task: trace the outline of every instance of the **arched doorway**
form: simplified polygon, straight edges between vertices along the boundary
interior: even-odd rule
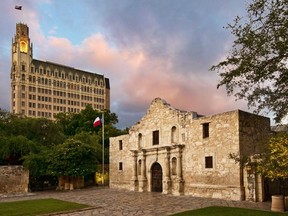
[[[156,162],[156,163],[153,164],[151,168],[152,178],[151,182],[152,192],[162,192],[162,168],[160,164]]]

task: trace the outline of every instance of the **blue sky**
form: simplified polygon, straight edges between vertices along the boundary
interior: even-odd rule
[[[0,46],[1,50],[0,57],[0,107],[9,110],[10,106],[10,76],[11,54],[11,40],[14,35],[17,22],[25,23],[29,26],[31,42],[33,43],[33,59],[46,60],[105,75],[110,79],[111,93],[111,111],[116,113],[119,120],[118,127],[122,128],[129,127],[142,118],[154,97],[161,97],[176,108],[189,111],[195,111],[200,114],[209,115],[237,109],[248,110],[247,106],[245,101],[236,101],[233,96],[228,97],[224,88],[216,89],[219,78],[215,72],[208,71],[211,66],[225,59],[231,47],[234,38],[229,31],[223,27],[232,22],[236,15],[244,16],[247,2],[242,0],[96,0],[5,0],[0,2],[0,29],[1,35]],[[13,9],[15,5],[22,5],[22,11]]]

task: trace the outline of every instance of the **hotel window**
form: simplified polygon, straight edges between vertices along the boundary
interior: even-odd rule
[[[211,156],[206,156],[205,159],[205,168],[213,168],[213,157]]]
[[[122,150],[123,148],[123,144],[122,140],[119,140],[119,150]]]
[[[203,134],[203,138],[208,138],[209,136],[209,123],[204,123],[203,125],[202,123]]]
[[[153,131],[153,145],[158,145],[159,143],[159,130],[155,130],[157,131]]]
[[[119,162],[119,170],[122,171],[123,169],[123,163],[121,162]]]

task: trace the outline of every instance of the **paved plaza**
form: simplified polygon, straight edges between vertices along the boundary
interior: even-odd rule
[[[110,189],[106,187],[93,187],[85,189],[69,191],[51,191],[22,194],[6,195],[0,195],[0,202],[6,202],[20,200],[26,200],[46,198],[52,198],[90,205],[92,207],[83,211],[78,211],[69,213],[57,214],[63,216],[88,216],[93,215],[116,216],[133,216],[131,215],[140,216],[149,216],[170,215],[176,213],[193,209],[197,209],[210,206],[224,206],[259,209],[270,211],[271,202],[264,202],[230,201],[217,199],[203,198],[188,196],[177,196],[169,195],[153,192],[135,192],[120,190]]]

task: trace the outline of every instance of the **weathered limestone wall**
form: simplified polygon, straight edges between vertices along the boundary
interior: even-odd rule
[[[235,164],[235,160],[229,159],[229,153],[235,153],[239,152],[238,111],[233,111],[220,114],[193,119],[190,125],[187,126],[187,139],[184,153],[183,170],[185,182],[185,194],[208,197],[226,199],[239,200],[243,199],[244,191],[240,184],[240,168],[238,164]],[[213,168],[205,168],[205,157],[209,156],[212,157],[213,163]],[[209,137],[203,138],[203,124],[209,123]]]
[[[239,137],[240,147],[241,145],[240,151],[241,155],[246,156],[248,156],[262,152],[262,149],[265,142],[270,135],[270,119],[268,118],[241,111],[239,114]]]
[[[234,160],[229,158],[230,153],[239,154],[246,154],[251,153],[254,148],[251,144],[252,140],[259,141],[261,137],[265,138],[269,132],[269,119],[259,116],[238,110],[209,116],[200,116],[193,112],[189,112],[178,110],[173,108],[162,99],[156,98],[152,102],[147,112],[140,121],[130,128],[129,134],[116,137],[110,139],[110,187],[126,189],[136,191],[152,191],[153,184],[152,173],[152,167],[156,162],[162,167],[162,182],[163,188],[162,193],[178,195],[189,195],[234,200],[243,200],[248,199],[247,191],[248,185],[241,167]],[[153,131],[159,131],[159,144],[153,146]],[[209,136],[203,138],[204,124],[209,126]],[[262,196],[263,192],[262,188],[255,188],[255,197]],[[212,167],[206,167],[206,161],[207,157],[212,158]],[[257,177],[255,187],[261,187],[261,180]],[[120,163],[122,164],[122,170],[119,169]],[[257,198],[255,201],[262,200]],[[250,187],[249,191],[253,191]]]
[[[263,152],[263,148],[267,140],[270,135],[270,119],[268,118],[256,115],[242,111],[239,111],[239,138],[240,148],[239,152],[242,157],[250,158],[254,155]],[[249,170],[244,170],[243,175],[243,184],[245,188],[246,200],[253,201],[264,201],[265,196],[263,179],[259,174],[255,174],[255,170],[253,166],[253,160]]]
[[[0,166],[0,193],[7,193],[24,192],[28,192],[29,176],[29,171],[25,170],[23,166]]]
[[[116,137],[110,138],[110,144],[109,161],[110,159],[109,166],[109,187],[114,188],[131,190],[130,183],[131,183],[133,166],[133,160],[132,155],[130,151],[130,149],[135,148],[128,141],[129,139],[129,135],[124,135]],[[119,148],[119,142],[121,139],[123,148],[121,151]],[[123,170],[119,170],[119,163],[123,163]]]

